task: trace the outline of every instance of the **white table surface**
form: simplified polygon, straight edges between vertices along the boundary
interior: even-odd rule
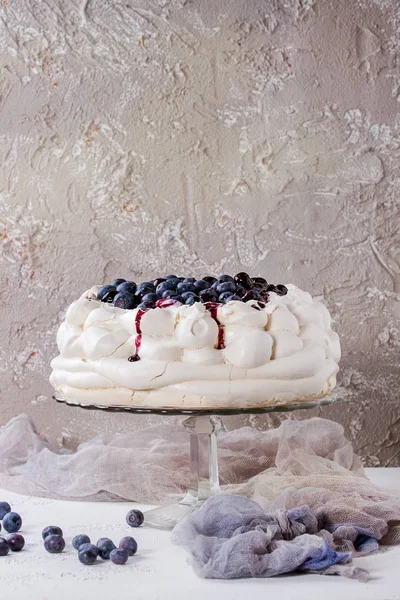
[[[143,510],[148,507],[131,503],[91,503],[60,501],[24,496],[0,490],[0,501],[8,501],[23,518],[22,533],[27,541],[24,551],[0,558],[0,598],[16,600],[172,600],[212,600],[221,598],[225,600],[265,600],[269,598],[307,600],[400,600],[400,546],[392,547],[382,553],[356,559],[356,564],[370,570],[371,581],[364,583],[340,577],[300,574],[267,579],[250,579],[225,581],[199,579],[187,562],[187,552],[171,544],[169,532],[143,527],[134,530],[125,524],[125,514],[134,506]],[[126,565],[120,566],[99,559],[95,566],[84,566],[79,561],[70,541],[77,533],[87,533],[95,543],[101,537],[110,537],[116,544],[124,535],[133,535],[137,540],[139,548],[136,556],[130,558]],[[66,542],[66,549],[61,555],[51,555],[44,550],[41,538],[41,530],[48,525],[62,526]],[[368,469],[367,474],[375,483],[400,495],[400,469]]]

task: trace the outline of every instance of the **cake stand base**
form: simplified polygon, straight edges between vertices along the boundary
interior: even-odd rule
[[[216,434],[223,426],[221,419],[217,416],[191,416],[182,423],[190,435],[190,471],[191,477],[189,489],[185,496],[180,503],[148,510],[145,514],[145,524],[154,527],[165,529],[171,529],[182,519],[200,506],[208,498],[220,492],[218,472],[218,463]]]

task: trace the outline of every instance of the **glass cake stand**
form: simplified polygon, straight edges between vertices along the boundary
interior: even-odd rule
[[[278,412],[286,412],[329,405],[344,399],[347,394],[345,390],[336,389],[329,395],[290,403],[251,408],[184,409],[179,409],[171,407],[155,408],[90,405],[69,402],[68,399],[56,393],[53,397],[56,401],[72,407],[80,407],[87,410],[100,410],[112,412],[142,414],[179,415],[188,417],[183,421],[183,425],[189,433],[190,441],[190,484],[187,493],[179,503],[151,509],[145,512],[145,525],[165,529],[171,529],[184,517],[201,506],[206,499],[220,492],[218,469],[217,442],[217,432],[225,428],[220,417],[224,415],[259,414]]]

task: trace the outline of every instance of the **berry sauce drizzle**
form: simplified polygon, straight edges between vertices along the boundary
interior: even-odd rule
[[[144,315],[149,309],[138,309],[135,318],[135,325],[137,334],[135,340],[135,349],[136,351],[134,355],[127,359],[131,362],[135,362],[141,359],[138,354],[140,349],[142,337],[141,326],[141,320]]]
[[[216,302],[208,302],[204,305],[210,313],[211,318],[215,321],[218,326],[218,338],[217,349],[224,349],[225,347],[224,333],[224,329],[218,320],[217,315],[218,308],[222,305]]]

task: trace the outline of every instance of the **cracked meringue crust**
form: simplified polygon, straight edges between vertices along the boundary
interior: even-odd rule
[[[50,381],[58,395],[73,403],[104,406],[135,406],[143,408],[258,408],[269,405],[291,403],[325,395],[335,387],[340,355],[339,336],[332,330],[330,314],[324,305],[292,284],[287,284],[288,292],[284,297],[271,292],[265,308],[253,308],[254,302],[231,301],[217,306],[215,319],[204,304],[182,305],[178,303],[147,310],[140,318],[140,344],[137,361],[128,361],[137,350],[137,309],[125,310],[96,300],[97,287],[92,288],[71,304],[57,334],[57,343],[60,353],[51,363],[52,370]],[[222,327],[224,346],[219,349]]]

